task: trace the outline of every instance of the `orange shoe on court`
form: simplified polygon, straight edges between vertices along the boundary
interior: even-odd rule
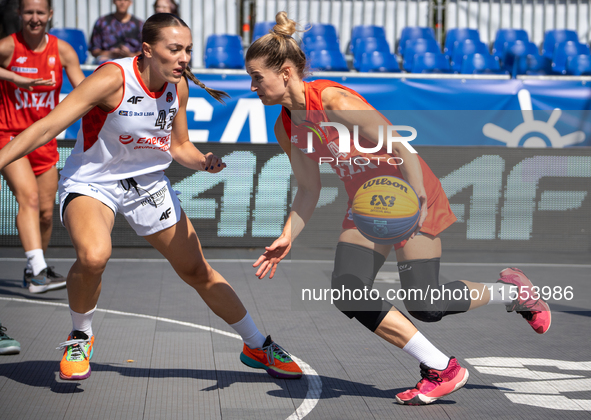
[[[57,349],[65,349],[63,357],[60,363],[60,378],[66,380],[82,380],[87,378],[91,375],[91,370],[89,362],[93,353],[94,335],[90,338],[84,333],[76,330],[71,332],[66,342],[61,343]]]
[[[302,377],[302,371],[295,361],[293,361],[290,354],[272,340],[271,336],[267,336],[265,342],[261,348],[252,349],[245,344],[240,355],[240,359],[242,363],[252,368],[265,369],[268,374],[276,378],[285,379],[298,379]]]
[[[507,268],[500,272],[500,278],[497,282],[508,284],[516,287],[518,292],[517,297],[511,304],[507,306],[507,312],[515,311],[523,317],[538,334],[543,334],[547,332],[551,324],[551,311],[549,306],[541,297],[540,291],[536,292],[532,283],[525,275],[522,271],[516,268]]]

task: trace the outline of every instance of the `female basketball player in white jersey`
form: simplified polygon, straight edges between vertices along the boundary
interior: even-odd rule
[[[145,22],[142,34],[143,42],[141,56],[104,63],[46,117],[34,124],[0,151],[0,168],[42,145],[79,118],[83,119],[76,145],[61,174],[60,185],[60,212],[77,254],[77,259],[68,275],[67,284],[73,328],[66,342],[61,345],[65,350],[60,366],[60,378],[65,379],[84,379],[89,377],[94,338],[91,323],[101,289],[101,277],[111,253],[110,236],[116,212],[122,213],[134,230],[165,256],[182,279],[197,290],[212,311],[233,327],[245,342],[240,360],[251,367],[266,369],[271,376],[286,378],[299,378],[303,373],[286,352],[269,338],[262,335],[228,282],[205,261],[198,238],[163,171],[173,159],[188,168],[216,173],[224,169],[225,163],[210,153],[204,155],[189,141],[186,114],[188,95],[187,76],[218,100],[226,93],[207,88],[190,73],[187,66],[191,57],[192,39],[190,30],[182,20],[172,14],[155,14]]]

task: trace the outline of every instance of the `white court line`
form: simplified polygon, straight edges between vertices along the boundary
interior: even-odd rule
[[[304,399],[298,408],[285,420],[301,420],[314,409],[317,404],[322,391],[322,382],[317,372],[304,361],[292,355],[293,360],[299,365],[308,382],[308,391]],[[96,311],[111,314],[129,316],[165,322],[190,327],[223,335],[241,340],[241,337],[237,334],[228,332],[214,328],[192,323],[180,321],[172,319],[147,315],[97,308]],[[63,303],[40,301],[33,301],[27,299],[0,297],[1,300],[61,307],[69,308],[69,305]]]
[[[534,263],[509,263],[505,262],[493,263],[472,263],[442,262],[440,266],[455,266],[478,267],[498,266],[509,267],[523,266],[524,267],[537,267],[560,268],[591,268],[591,264],[579,264],[575,263],[571,264]],[[110,258],[109,261],[118,262],[166,262],[166,258],[149,258],[145,259],[137,258]],[[255,259],[207,259],[208,262],[225,263],[254,263]],[[286,259],[281,263],[304,263],[333,264],[335,260],[296,260]],[[74,262],[76,258],[45,258],[46,261],[65,262]],[[0,258],[0,262],[26,262],[26,258]],[[396,264],[396,262],[386,261],[385,264]]]

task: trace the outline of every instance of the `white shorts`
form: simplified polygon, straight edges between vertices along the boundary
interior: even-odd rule
[[[63,225],[64,204],[69,193],[75,193],[94,198],[111,208],[115,214],[121,213],[139,236],[151,235],[174,225],[180,220],[181,212],[180,201],[163,171],[130,178],[126,180],[92,183],[77,182],[65,177],[60,177],[59,188],[60,216]]]

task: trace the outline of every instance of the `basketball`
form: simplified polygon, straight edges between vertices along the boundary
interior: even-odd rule
[[[409,238],[416,228],[420,215],[420,206],[419,199],[415,191],[405,180],[392,176],[380,176],[366,181],[358,190],[355,195],[352,206],[353,221],[361,234],[368,239],[377,244],[395,244]]]

